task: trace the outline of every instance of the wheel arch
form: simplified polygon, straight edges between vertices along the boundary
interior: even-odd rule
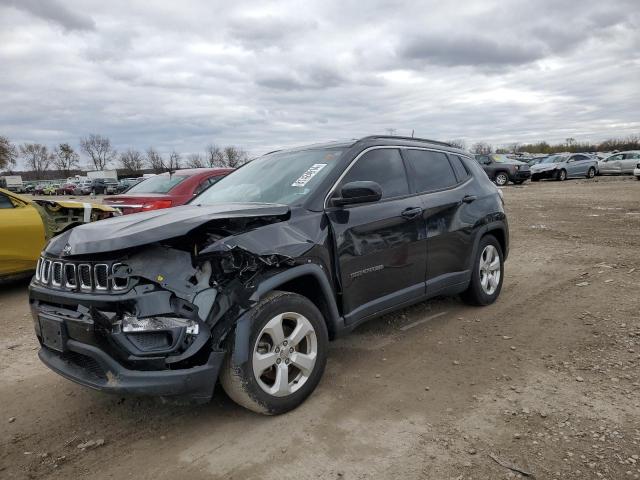
[[[340,316],[329,280],[322,267],[317,264],[310,263],[291,268],[274,274],[260,280],[256,289],[250,297],[250,302],[254,305],[275,290],[299,294],[309,299],[322,313],[326,324],[330,339],[336,338],[344,328],[344,319]],[[250,309],[246,309],[239,317],[235,323],[235,327],[232,333],[232,340],[235,344],[233,359],[234,364],[241,364],[247,361],[249,353],[246,349],[247,341],[251,334],[252,328],[250,317]]]
[[[501,221],[495,221],[481,227],[478,231],[475,237],[472,254],[469,259],[469,270],[474,269],[474,262],[477,255],[480,242],[483,237],[490,234],[494,236],[500,245],[503,255],[503,261],[506,261],[508,256],[509,244],[509,237],[507,225]]]

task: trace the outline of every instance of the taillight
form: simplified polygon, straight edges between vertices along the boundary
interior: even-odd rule
[[[145,211],[160,209],[169,208],[173,205],[171,200],[155,200],[153,201],[145,202],[142,207],[142,210]]]

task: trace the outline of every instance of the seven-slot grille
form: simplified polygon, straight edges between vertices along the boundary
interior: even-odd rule
[[[36,282],[58,288],[88,292],[124,291],[128,285],[127,279],[111,278],[116,268],[121,263],[102,263],[68,262],[59,261],[40,257],[37,264],[36,273]]]

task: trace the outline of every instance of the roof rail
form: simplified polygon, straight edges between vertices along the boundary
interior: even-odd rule
[[[434,140],[415,137],[398,136],[390,135],[372,135],[364,137],[359,140],[372,139],[396,139],[412,141],[423,142],[445,146],[455,148],[452,144],[446,142]]]

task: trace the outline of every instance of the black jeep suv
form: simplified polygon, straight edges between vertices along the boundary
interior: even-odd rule
[[[501,195],[472,157],[444,143],[408,138],[380,136],[273,152],[244,165],[185,206],[118,217],[77,227],[51,240],[43,253],[30,286],[30,301],[42,361],[61,376],[95,389],[126,394],[180,395],[204,402],[211,397],[217,378],[232,399],[251,410],[271,414],[283,413],[299,405],[317,386],[325,368],[329,341],[378,315],[439,295],[461,294],[467,302],[482,306],[494,302],[500,293],[510,238]]]
[[[483,168],[488,177],[492,180],[499,186],[507,185],[509,181],[519,185],[523,183],[531,177],[531,172],[528,164],[511,158],[503,154],[491,154],[487,155],[477,154],[475,156],[476,160]]]

